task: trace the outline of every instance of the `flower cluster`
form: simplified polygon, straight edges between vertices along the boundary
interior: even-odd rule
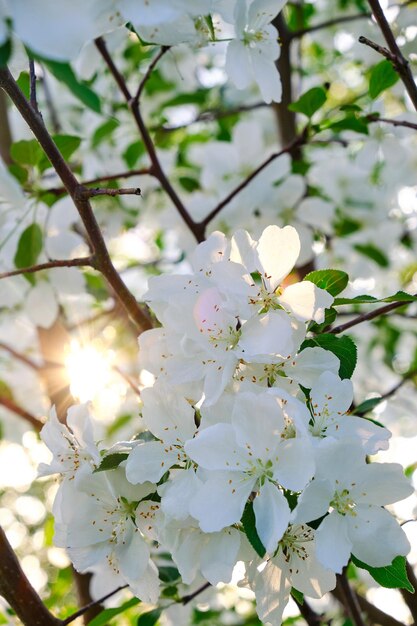
[[[270,24],[286,4],[286,0],[154,0],[91,0],[86,8],[84,1],[76,0],[76,5],[70,5],[64,0],[38,0],[35,7],[27,0],[16,2],[6,0],[0,6],[0,47],[9,38],[7,21],[11,19],[13,30],[21,40],[37,54],[62,61],[76,57],[83,46],[99,36],[112,31],[129,22],[144,42],[170,46],[182,43],[201,46],[209,43],[224,40],[221,31],[224,23],[230,41],[227,52],[226,69],[229,76],[239,89],[248,88],[253,82],[258,84],[263,99],[268,102],[281,100],[281,85],[279,75],[274,62],[279,56],[278,31]],[[42,20],[32,20],[37,10]],[[213,20],[212,13],[219,18]]]
[[[151,278],[146,298],[162,325],[140,335],[140,365],[155,377],[154,385],[142,391],[143,432],[134,440],[100,453],[94,444],[85,407],[71,409],[67,429],[52,418],[42,436],[55,455],[51,466],[42,472],[60,471],[64,478],[55,505],[57,542],[68,549],[76,568],[82,571],[104,566],[142,598],[155,603],[158,593],[158,573],[151,556],[152,544],[169,551],[185,583],[191,583],[200,574],[213,585],[230,580],[237,561],[245,562],[246,574],[242,582],[254,590],[260,620],[279,625],[292,588],[316,599],[332,588],[351,554],[372,567],[388,566],[396,556],[408,553],[409,545],[404,532],[384,506],[407,497],[413,492],[399,464],[368,463],[368,456],[388,447],[389,431],[371,421],[349,414],[353,399],[352,381],[339,378],[340,358],[322,347],[304,347],[309,325],[322,323],[334,296],[310,281],[292,282],[290,274],[300,253],[300,242],[295,228],[268,226],[257,242],[245,231],[237,231],[230,241],[218,231],[197,247],[190,260],[192,269],[189,274]]]

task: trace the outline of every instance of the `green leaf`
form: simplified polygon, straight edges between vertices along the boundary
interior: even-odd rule
[[[355,250],[371,259],[381,267],[389,267],[389,260],[387,256],[376,246],[370,243],[366,244],[357,244],[353,246]]]
[[[98,467],[94,471],[94,473],[116,469],[123,461],[127,459],[129,453],[112,453],[103,457],[103,459]]]
[[[327,98],[325,90],[321,87],[314,87],[309,90],[300,97],[299,100],[289,105],[288,109],[292,111],[302,113],[310,118],[314,115],[314,113],[322,107],[325,102]]]
[[[337,315],[337,311],[332,307],[325,310],[325,318],[323,322],[319,324],[312,321],[308,327],[308,331],[318,334],[322,333],[329,327],[333,324],[336,319]]]
[[[321,347],[334,353],[339,358],[340,362],[339,374],[342,379],[351,378],[357,362],[357,349],[355,344],[349,336],[338,337],[330,333],[319,335],[311,339],[308,339],[303,342],[301,349],[308,347]]]
[[[157,623],[162,612],[162,609],[158,608],[140,615],[137,621],[137,626],[153,626]]]
[[[324,270],[319,270],[313,271],[306,275],[303,280],[305,281],[309,281],[315,284],[319,287],[327,291],[332,295],[335,296],[344,290],[348,283],[349,278],[347,273],[339,270],[326,269]]]
[[[397,556],[390,565],[384,567],[376,568],[370,566],[357,559],[353,554],[352,556],[352,561],[356,566],[369,572],[376,582],[378,582],[382,587],[406,589],[411,593],[414,593],[415,591],[407,576],[406,567],[406,558],[403,556]]]
[[[368,134],[368,127],[369,121],[362,117],[359,117],[353,114],[349,114],[349,115],[326,126],[327,129],[331,129],[336,132],[345,130],[357,132],[363,134]]]
[[[369,295],[363,295],[357,296],[353,298],[336,298],[334,301],[333,306],[348,304],[381,303],[403,302],[406,303],[417,301],[417,297],[413,294],[409,294],[403,291],[399,291],[394,294],[380,299],[378,299]]]
[[[300,604],[303,605],[304,603],[304,594],[293,587],[291,589],[291,594],[296,601]]]
[[[12,44],[11,39],[7,39],[5,43],[0,46],[0,68],[5,67],[7,64],[11,56],[12,52]]]
[[[77,136],[61,134],[57,134],[52,136],[54,141],[62,155],[65,160],[68,161],[72,155],[79,147],[81,143],[81,138]],[[51,163],[44,153],[41,159],[38,164],[39,170],[42,172],[51,167]]]
[[[130,169],[135,166],[139,158],[145,151],[143,143],[140,141],[136,141],[128,146],[124,153],[121,155]]]
[[[391,62],[387,60],[383,60],[372,68],[371,71],[369,81],[369,92],[372,99],[376,99],[381,92],[394,85],[399,79],[399,75],[394,69]]]
[[[107,626],[108,623],[112,618],[121,614],[128,610],[130,608],[140,603],[140,600],[137,598],[132,598],[126,602],[119,607],[106,609],[103,611],[91,621],[89,622],[89,626]]]
[[[20,236],[16,253],[14,259],[15,267],[19,269],[29,267],[35,264],[43,247],[43,235],[40,227],[35,221],[25,229]],[[33,274],[26,274],[25,276],[30,283],[34,284],[35,280]]]
[[[41,160],[44,154],[40,146],[36,140],[21,140],[13,143],[10,149],[10,154],[13,160],[20,165],[31,166],[36,166]]]
[[[79,99],[83,104],[97,113],[101,113],[101,104],[99,96],[84,82],[78,80],[74,72],[69,64],[45,59],[42,60],[44,64],[57,80],[65,84],[75,97]]]
[[[110,118],[110,119],[104,122],[104,123],[97,127],[93,134],[91,142],[93,148],[95,148],[104,140],[113,133],[113,132],[120,124],[118,120],[114,118]]]
[[[173,566],[160,566],[158,568],[159,578],[162,582],[167,583],[172,583],[180,579],[180,574],[177,568]]]
[[[29,100],[30,94],[30,80],[29,73],[25,71],[22,71],[19,76],[16,82],[23,93],[28,100]]]
[[[266,555],[266,550],[261,541],[257,532],[256,527],[256,523],[255,516],[253,508],[253,504],[254,503],[250,502],[246,504],[241,521],[243,526],[244,531],[250,543],[259,556],[262,558]]]
[[[214,41],[216,40],[216,31],[213,23],[212,16],[209,14],[204,16],[204,20],[209,30],[211,40]]]
[[[358,415],[363,415],[370,412],[384,400],[384,398],[380,396],[368,399],[358,405],[353,412],[353,414]]]
[[[408,478],[411,479],[413,475],[417,468],[417,462],[407,466],[404,471],[404,475]]]

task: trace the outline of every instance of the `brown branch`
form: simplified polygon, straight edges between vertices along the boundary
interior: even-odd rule
[[[136,106],[139,102],[143,91],[145,87],[146,83],[150,77],[152,72],[160,60],[170,48],[170,46],[162,46],[158,54],[154,57],[149,66],[141,82],[140,83],[135,96],[134,97],[132,102],[132,106]]]
[[[389,124],[395,127],[404,127],[412,129],[417,130],[417,123],[409,122],[405,120],[397,120],[379,117],[377,114],[371,114],[366,116],[366,120],[372,123],[377,122],[381,122]]]
[[[32,369],[37,370],[39,369],[39,366],[33,361],[25,355],[22,354],[13,349],[12,347],[0,341],[0,349],[7,351],[11,355],[17,360],[18,360]]]
[[[399,75],[416,110],[417,110],[417,86],[414,80],[408,61],[403,55],[397,43],[394,35],[378,0],[367,0],[372,11],[374,17],[384,37],[390,51],[393,57],[392,62],[394,68]]]
[[[128,584],[120,586],[99,599],[90,602],[86,605],[81,608],[77,611],[66,618],[61,622],[63,626],[69,624],[79,617],[84,615],[92,608],[102,604],[103,602],[111,597],[120,591],[127,588],[129,585]]]
[[[211,583],[207,582],[204,584],[195,591],[192,593],[182,597],[179,601],[180,602],[184,605],[188,604],[190,602],[196,597],[206,590],[210,587],[211,587]]]
[[[9,96],[37,139],[71,197],[87,232],[89,243],[94,251],[95,267],[101,272],[140,331],[151,328],[152,324],[148,315],[139,305],[133,295],[129,290],[114,267],[107,249],[104,238],[88,200],[83,194],[85,188],[79,184],[47,130],[42,120],[33,110],[7,68],[0,68],[0,85]]]
[[[246,112],[250,112],[257,109],[270,106],[264,102],[258,102],[251,105],[243,105],[229,109],[213,109],[200,112],[194,119],[187,123],[181,124],[174,126],[159,126],[153,127],[153,130],[167,132],[173,132],[180,129],[187,128],[196,123],[213,121]]]
[[[79,267],[88,266],[95,267],[95,260],[93,255],[89,257],[86,257],[63,260],[51,260],[51,261],[27,267],[0,273],[0,280],[6,278],[19,275],[33,273],[48,269],[60,267]]]
[[[121,178],[127,178],[136,176],[147,175],[153,175],[153,172],[151,168],[139,168],[141,169],[132,170],[114,174],[105,175],[84,181],[80,183],[83,186],[91,185],[104,182],[108,182],[117,180]],[[44,193],[49,193],[57,195],[61,195],[67,193],[66,187],[57,187],[55,188],[46,189]]]
[[[366,45],[371,48],[377,52],[382,56],[383,56],[392,63],[394,64],[396,59],[394,55],[385,47],[380,45],[375,42],[364,36],[360,36],[358,39],[359,43]]]
[[[38,107],[36,89],[36,83],[37,77],[36,77],[34,60],[31,58],[29,58],[29,67],[30,89],[30,104],[34,111],[39,115],[41,115]]]
[[[417,621],[417,599],[416,595],[417,589],[417,579],[411,565],[407,560],[406,565],[407,576],[410,582],[414,589],[414,593],[412,593],[406,589],[400,589],[403,598],[412,616],[415,624]]]
[[[355,593],[356,598],[362,611],[366,614],[372,624],[377,624],[383,626],[406,626],[401,622],[400,622],[390,615],[386,613],[372,604],[365,598],[359,594]],[[344,606],[339,583],[336,588],[330,593]]]
[[[293,595],[292,598],[296,603],[301,615],[304,619],[308,626],[320,626],[323,624],[327,624],[330,622],[325,621],[323,616],[315,612],[307,602],[304,598],[303,603],[300,603]]]
[[[0,118],[1,122],[0,127],[0,156],[6,165],[10,165],[12,161],[10,154],[10,150],[12,143],[12,139],[9,120],[8,117],[7,105],[6,96],[3,91],[0,91]]]
[[[295,31],[290,31],[289,36],[291,39],[295,39],[300,38],[305,35],[323,29],[334,26],[337,26],[343,23],[359,20],[360,19],[369,18],[373,15],[369,12],[363,12],[355,14],[346,16],[341,16],[318,23],[305,28],[300,29]]]
[[[412,303],[410,302],[397,301],[378,308],[376,310],[361,314],[356,317],[352,320],[341,325],[334,327],[327,332],[334,334],[338,334],[348,329],[365,321],[368,321],[387,314],[396,309],[402,306],[406,306]]]
[[[363,620],[359,603],[356,595],[351,588],[347,576],[346,567],[341,574],[336,576],[340,590],[340,596],[345,607],[355,626],[366,626]]]
[[[107,196],[111,196],[113,197],[123,195],[132,195],[141,196],[141,189],[137,187],[135,188],[121,188],[117,189],[107,188],[100,188],[90,189],[86,188],[83,193],[86,197]]]
[[[26,421],[38,432],[42,429],[44,423],[33,415],[18,405],[11,399],[5,396],[0,396],[0,405],[24,419]]]
[[[25,626],[63,626],[63,622],[51,614],[43,603],[25,575],[15,554],[2,528],[0,528],[0,593],[12,608]]]
[[[153,174],[159,181],[162,187],[173,203],[183,220],[195,237],[198,242],[204,241],[204,228],[193,220],[177,193],[172,186],[165,174],[161,166],[154,144],[141,114],[139,104],[132,96],[128,88],[125,80],[114,63],[105,43],[103,38],[99,37],[95,41],[97,48],[105,61],[113,77],[129,106],[151,161]]]
[[[288,145],[278,152],[272,154],[247,177],[238,185],[198,224],[205,228],[232,199],[237,195],[273,161],[284,154],[291,153],[294,149],[299,147],[305,143],[307,139],[307,128],[305,131]]]

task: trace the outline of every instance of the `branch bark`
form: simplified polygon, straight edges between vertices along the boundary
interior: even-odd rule
[[[0,86],[9,96],[30,128],[59,176],[72,199],[86,230],[90,244],[94,252],[95,266],[103,275],[137,326],[139,331],[150,329],[152,324],[148,314],[141,308],[132,294],[128,289],[113,265],[105,243],[104,238],[88,200],[83,193],[85,189],[76,179],[47,130],[42,120],[33,110],[30,104],[22,93],[13,77],[7,68],[0,68]]]
[[[335,327],[327,332],[334,334],[338,334],[348,329],[365,321],[369,321],[376,318],[389,313],[401,307],[412,303],[410,302],[397,301],[378,308],[373,311],[361,314],[356,317],[348,322]]]
[[[15,554],[8,541],[4,531],[0,527],[0,593],[10,605],[25,626],[63,626],[63,622],[51,614],[45,606],[25,575]]]
[[[43,428],[44,423],[36,417],[18,405],[11,399],[5,396],[0,396],[0,405],[22,418],[27,422],[38,432]]]
[[[77,258],[66,260],[55,260],[27,267],[0,273],[0,280],[5,278],[23,274],[34,273],[44,270],[61,267],[78,267],[89,266],[94,267],[94,257],[90,256],[91,257]]]

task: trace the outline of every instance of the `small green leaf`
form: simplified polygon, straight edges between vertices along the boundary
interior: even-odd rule
[[[133,168],[136,164],[139,158],[145,151],[143,143],[140,141],[136,141],[128,146],[122,156],[126,163],[129,168]]]
[[[394,294],[380,299],[378,299],[369,295],[363,295],[357,296],[353,298],[336,298],[333,304],[333,306],[348,304],[353,304],[384,303],[402,302],[407,303],[417,301],[417,297],[413,294],[409,294],[403,291],[399,291]]]
[[[167,583],[172,583],[180,579],[180,574],[177,568],[173,566],[160,566],[158,568],[159,578],[162,582]]]
[[[369,122],[366,118],[357,116],[353,114],[349,114],[345,117],[330,124],[326,125],[326,128],[332,130],[336,132],[341,131],[352,131],[357,132],[363,134],[368,134],[368,126]]]
[[[257,532],[256,527],[256,521],[252,501],[246,504],[241,521],[243,526],[244,531],[250,543],[254,549],[261,558],[265,556],[266,550],[261,541]]]
[[[355,250],[371,259],[381,267],[389,267],[389,259],[376,245],[369,243],[367,244],[357,244],[353,246]]]
[[[303,280],[305,281],[309,281],[315,284],[319,287],[327,291],[332,295],[335,296],[341,292],[346,288],[349,279],[348,274],[339,270],[325,269],[323,270],[319,270],[313,271],[306,275]]]
[[[6,66],[11,56],[12,52],[12,44],[11,39],[7,39],[5,43],[0,46],[0,68]]]
[[[334,353],[339,358],[340,362],[339,374],[342,379],[351,378],[357,362],[357,349],[355,344],[349,336],[338,337],[330,333],[319,335],[311,339],[308,339],[303,342],[301,349],[308,347],[321,347]]]
[[[29,267],[35,264],[43,247],[43,235],[40,226],[34,222],[25,229],[20,236],[16,253],[14,259],[14,263],[16,268],[20,269]],[[31,273],[24,276],[33,284],[35,279]]]
[[[204,20],[209,30],[211,40],[214,41],[216,40],[216,31],[213,23],[212,16],[209,14],[204,16]]]
[[[101,113],[101,104],[99,96],[84,82],[78,80],[73,70],[69,64],[50,60],[48,59],[42,59],[44,64],[57,80],[65,84],[75,97],[79,99],[83,104],[97,113]]]
[[[304,603],[304,594],[293,587],[291,589],[291,596],[301,605],[305,604]]]
[[[13,400],[14,395],[12,390],[8,384],[4,380],[0,379],[0,396],[4,398],[9,400]]]
[[[140,603],[140,600],[137,598],[132,598],[124,603],[119,607],[115,608],[111,608],[103,610],[102,612],[91,621],[89,622],[89,626],[107,626],[108,622],[114,617],[118,616],[126,611],[130,608]]]
[[[36,166],[41,160],[44,154],[40,146],[36,140],[21,140],[13,143],[10,149],[10,154],[13,160],[20,165],[31,166]]]
[[[19,76],[16,82],[23,93],[28,100],[29,100],[30,94],[30,80],[29,73],[25,71],[22,71]]]
[[[376,582],[377,582],[383,587],[405,589],[414,594],[415,591],[408,578],[406,570],[406,558],[403,556],[397,556],[390,565],[384,567],[376,568],[370,566],[357,559],[356,557],[352,555],[352,561],[356,566],[369,572]]]
[[[92,147],[95,148],[104,140],[112,134],[113,132],[120,124],[118,120],[114,118],[110,118],[101,125],[97,127],[93,134],[91,141]]]
[[[288,109],[292,111],[302,113],[310,118],[314,115],[314,113],[322,107],[325,102],[327,98],[325,90],[321,87],[314,87],[309,90],[300,97],[299,100],[289,105]]]
[[[369,80],[369,92],[372,99],[376,99],[383,91],[392,86],[399,80],[399,75],[394,69],[391,62],[387,60],[383,60],[372,68]]]
[[[333,324],[336,319],[337,315],[337,311],[333,308],[325,309],[325,318],[323,322],[319,324],[314,322],[310,323],[308,327],[308,331],[318,334],[322,333]]]
[[[353,414],[358,415],[364,415],[369,412],[370,412],[384,400],[384,398],[380,396],[368,399],[358,405],[353,412]]]
[[[121,453],[112,453],[104,456],[100,464],[94,471],[94,473],[116,469],[123,461],[127,459],[129,453]]]
[[[155,626],[159,619],[162,613],[162,609],[158,608],[151,611],[144,613],[140,615],[137,621],[137,626]]]
[[[414,463],[406,467],[404,471],[404,475],[408,478],[411,479],[413,475],[417,468],[417,462]]]
[[[81,138],[77,136],[61,134],[57,134],[52,136],[53,139],[57,147],[66,161],[68,161],[72,155],[79,147],[81,143]],[[42,172],[52,166],[48,158],[43,154],[41,159],[38,164],[39,170]]]

